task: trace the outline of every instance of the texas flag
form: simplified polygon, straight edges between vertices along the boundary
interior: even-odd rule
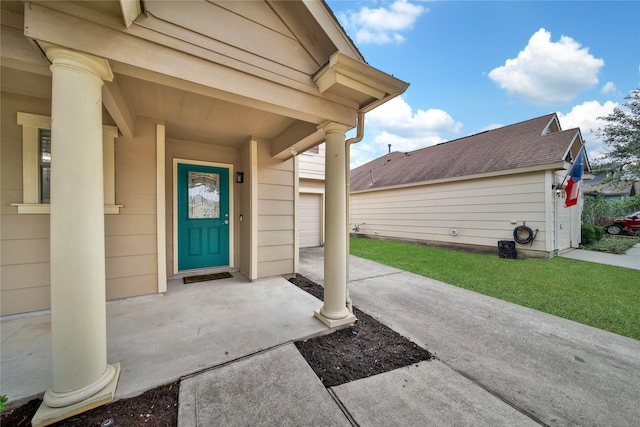
[[[566,192],[565,207],[569,207],[575,205],[577,202],[579,194],[581,181],[583,176],[584,162],[584,151],[582,147],[568,174],[569,180],[565,190]]]

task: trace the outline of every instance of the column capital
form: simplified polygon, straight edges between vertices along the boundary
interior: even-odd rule
[[[354,127],[335,122],[328,121],[317,126],[319,130],[323,130],[325,134],[337,133],[339,132],[344,134],[350,130]]]
[[[92,74],[104,81],[113,81],[114,76],[107,60],[88,54],[45,42],[38,41],[39,46],[41,47],[52,64],[50,68],[59,67],[73,69],[80,72],[87,72]]]

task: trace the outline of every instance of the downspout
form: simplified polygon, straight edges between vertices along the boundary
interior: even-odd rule
[[[347,251],[346,288],[346,305],[350,313],[353,313],[352,301],[349,292],[349,265],[348,260],[350,256],[350,234],[349,230],[350,218],[350,146],[361,141],[364,135],[364,117],[365,113],[361,111],[358,111],[357,120],[357,132],[356,136],[345,141],[346,154],[345,159],[346,195],[346,202],[347,234],[346,245]]]

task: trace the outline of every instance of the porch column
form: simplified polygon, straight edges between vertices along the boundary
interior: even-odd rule
[[[107,366],[105,271],[105,248],[102,125],[102,86],[104,80],[112,81],[113,75],[106,60],[45,43],[40,43],[52,64],[52,159],[50,221],[51,317],[53,357],[53,386],[44,395],[43,404],[33,420],[33,425],[45,425],[109,402],[113,399],[119,374],[119,364]]]
[[[326,144],[325,175],[325,195],[326,199],[325,212],[325,245],[324,268],[324,304],[321,309],[315,311],[315,316],[328,326],[333,327],[353,323],[356,319],[346,306],[346,297],[348,258],[346,242],[347,238],[346,197],[346,176],[345,165],[346,155],[345,134],[351,127],[336,123],[328,123],[323,126]]]

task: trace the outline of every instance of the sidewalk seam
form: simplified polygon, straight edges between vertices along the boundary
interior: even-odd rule
[[[382,274],[374,276],[364,277],[366,278],[355,279],[351,279],[350,278],[349,283],[353,282],[357,282],[371,279],[380,278],[384,277],[399,274],[407,272],[405,271],[399,270],[399,271]]]
[[[250,358],[254,356],[262,354],[287,345],[292,344],[298,340],[291,340],[286,342],[269,347],[228,361],[215,365],[203,368],[201,370],[183,375],[179,379],[180,382],[200,375],[204,373],[223,368],[236,363]]]
[[[327,391],[331,397],[335,402],[343,413],[351,425],[355,427],[360,427],[359,423],[355,420],[351,414],[338,397],[331,388],[327,388]]]
[[[486,386],[467,374],[452,366],[447,362],[437,358],[437,359],[455,372],[472,382],[486,391],[495,397],[502,401],[540,425],[544,427],[551,427],[551,426],[527,411],[521,408],[517,405]]]

